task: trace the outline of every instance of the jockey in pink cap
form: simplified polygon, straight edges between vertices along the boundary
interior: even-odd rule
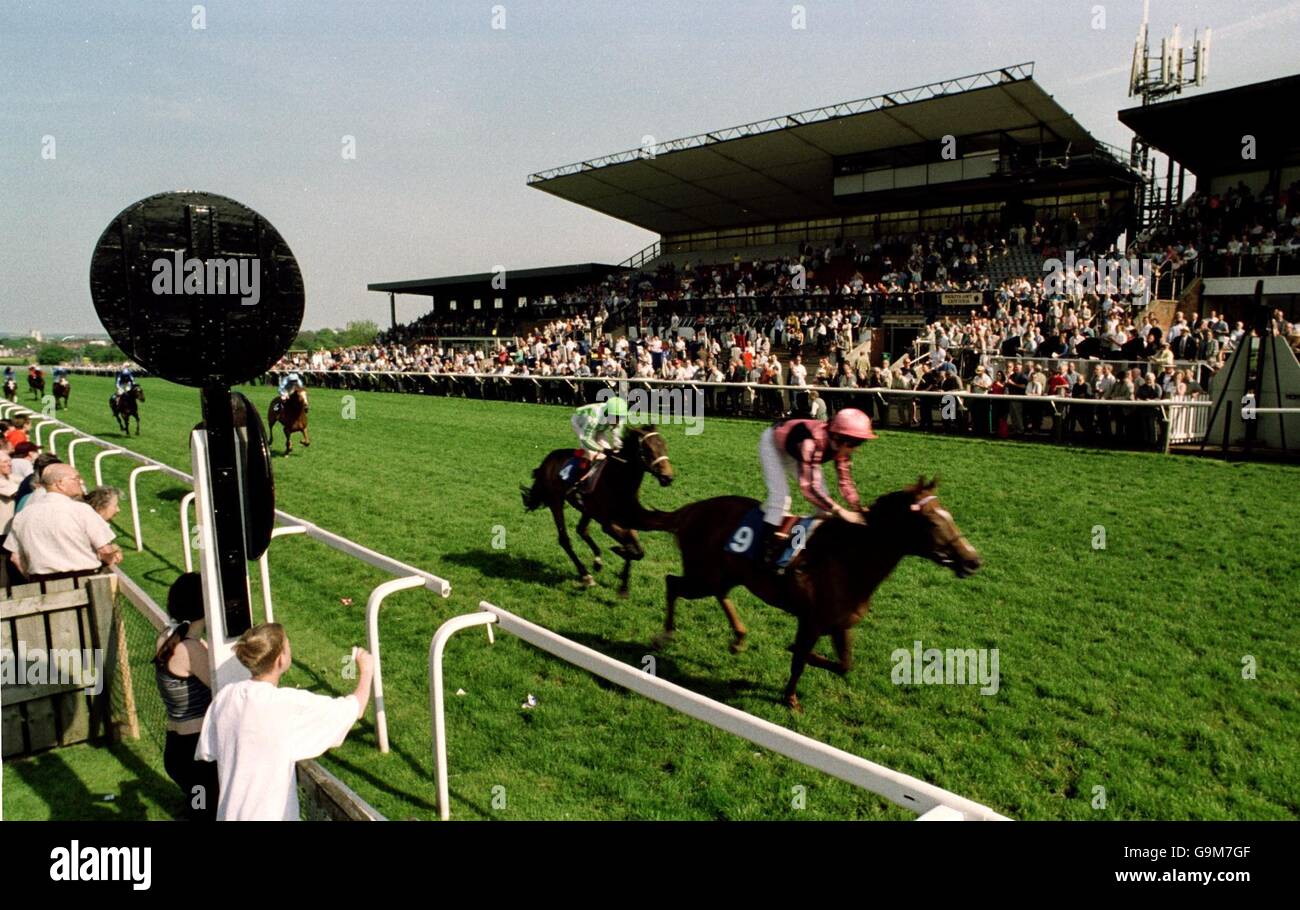
[[[862,441],[877,438],[869,417],[859,409],[847,408],[838,412],[829,424],[817,419],[790,419],[781,421],[765,430],[760,438],[759,455],[768,494],[763,506],[767,534],[764,552],[765,561],[772,565],[784,550],[796,518],[790,515],[791,501],[789,476],[794,473],[802,495],[816,507],[822,516],[835,515],[845,520],[859,523],[863,521],[858,492],[851,476],[851,454]],[[828,459],[834,459],[841,497],[853,508],[845,508],[834,501],[827,490],[820,465]]]

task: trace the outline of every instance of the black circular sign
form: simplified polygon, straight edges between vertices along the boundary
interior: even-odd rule
[[[301,272],[291,251],[275,227],[255,211],[228,197],[202,192],[172,192],[151,196],[124,209],[102,233],[92,256],[90,283],[93,303],[104,328],[127,355],[154,374],[181,384],[199,387],[228,386],[250,381],[268,371],[286,352],[301,327],[305,300]]]

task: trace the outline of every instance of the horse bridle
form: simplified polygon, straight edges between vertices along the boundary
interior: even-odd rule
[[[659,462],[668,460],[667,454],[656,457],[647,467],[647,470],[652,471]],[[640,436],[640,443],[643,444],[652,437],[662,437],[657,430]]]
[[[941,558],[940,565],[950,566],[957,561],[956,543],[964,537],[956,528],[946,510],[939,510],[947,517],[952,525],[952,533],[944,540],[938,542],[936,553],[948,554]],[[913,503],[910,507],[911,511],[919,512],[923,510],[926,505],[932,501],[937,500],[937,496],[932,493]]]

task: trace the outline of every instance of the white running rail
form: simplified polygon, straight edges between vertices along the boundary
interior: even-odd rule
[[[476,625],[496,625],[547,653],[685,714],[844,781],[877,794],[918,814],[923,820],[1008,820],[988,807],[915,778],[802,735],[652,675],[565,638],[483,600],[478,613],[451,618],[438,629],[431,642],[429,658],[434,757],[436,768],[439,812],[444,820],[449,818],[442,656],[447,640],[459,630]]]

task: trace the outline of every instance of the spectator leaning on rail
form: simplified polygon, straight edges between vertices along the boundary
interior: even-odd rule
[[[154,662],[156,683],[167,714],[164,767],[168,775],[179,786],[185,802],[184,816],[193,821],[216,821],[219,790],[216,764],[195,757],[205,715],[212,699],[208,648],[201,637],[205,619],[201,575],[192,572],[181,574],[168,591],[167,610],[171,620],[157,639]]]
[[[42,485],[47,492],[16,516],[5,544],[18,570],[32,581],[47,580],[93,574],[122,560],[121,550],[112,543],[115,534],[106,522],[86,503],[79,501],[83,490],[82,480],[75,469],[66,464],[52,464],[43,472]]]
[[[20,482],[33,473],[35,460],[39,454],[39,448],[30,442],[23,441],[13,444],[12,458],[13,464],[12,469],[15,479]]]
[[[278,685],[291,663],[291,647],[282,625],[268,622],[245,631],[235,646],[235,656],[253,674],[251,679],[225,685],[219,690],[204,720],[195,758],[216,762],[220,789],[217,820],[299,820],[296,762],[313,758],[343,742],[354,723],[364,714],[372,681],[372,658],[363,648],[356,651],[358,679],[354,693],[336,699]]]
[[[12,460],[8,453],[0,451],[0,588],[8,586],[8,560],[3,557],[5,540],[9,532],[15,511],[15,505],[18,483],[13,479],[11,468]]]

